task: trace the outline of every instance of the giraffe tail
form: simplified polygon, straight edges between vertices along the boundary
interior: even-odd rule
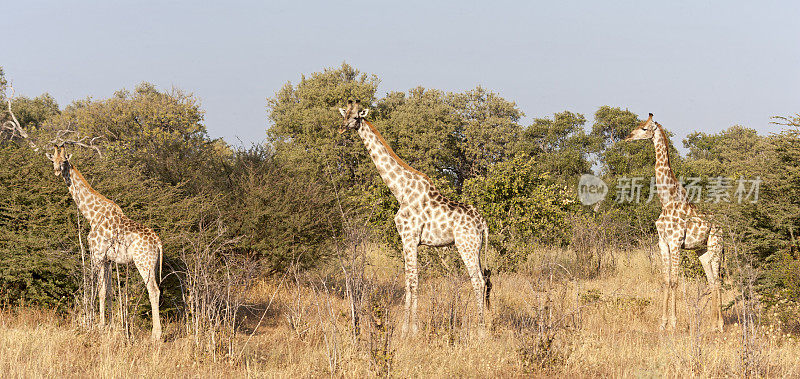
[[[160,285],[163,279],[162,277],[163,273],[163,248],[161,243],[159,243],[159,285]]]
[[[491,275],[491,270],[482,266],[479,259],[479,264],[481,268],[484,280],[485,288],[484,300],[486,309],[489,310],[490,308],[490,295],[492,284],[490,279]],[[483,232],[484,247],[482,250],[482,255],[488,253],[489,243],[489,231],[488,224],[484,219]]]

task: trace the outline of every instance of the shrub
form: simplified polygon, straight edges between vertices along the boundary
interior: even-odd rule
[[[473,201],[488,222],[493,243],[500,251],[502,268],[513,270],[519,263],[525,260],[526,251],[524,247],[532,241],[548,244],[564,245],[570,241],[570,225],[567,215],[575,209],[574,200],[569,197],[565,189],[557,186],[548,173],[537,172],[535,161],[519,157],[499,163],[489,168],[487,176],[480,176],[466,181],[464,188],[464,197]]]

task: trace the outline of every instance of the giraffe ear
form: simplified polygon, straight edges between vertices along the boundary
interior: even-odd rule
[[[45,153],[46,157],[50,160],[52,161],[53,159],[53,155],[49,153]]]
[[[68,162],[71,158],[73,156],[71,155],[73,154],[67,154],[65,158]]]
[[[342,108],[338,108],[340,113],[343,117],[346,116],[346,110]]]
[[[364,118],[368,115],[369,111],[369,109],[363,109],[363,110],[359,112],[359,117]]]

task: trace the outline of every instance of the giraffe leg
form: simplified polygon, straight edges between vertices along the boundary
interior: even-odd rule
[[[671,300],[670,298],[670,310],[669,319],[670,327],[673,331],[677,325],[677,295],[678,275],[680,252],[680,246],[682,242],[678,239],[674,239],[669,243],[670,257],[670,279],[669,283]]]
[[[677,305],[677,281],[674,277],[670,284],[670,313],[669,318],[670,322],[670,330],[675,330],[677,325],[677,309],[676,311]]]
[[[722,239],[712,230],[707,243],[707,252],[700,256],[699,259],[702,265],[707,278],[711,293],[712,307],[712,313],[715,319],[715,326],[718,331],[723,331],[724,323],[721,308],[721,286],[719,273],[719,269],[722,252]]]
[[[136,266],[146,285],[151,306],[152,320],[152,330],[151,339],[157,342],[161,340],[162,329],[160,319],[159,305],[160,297],[160,291],[156,277],[156,271],[158,263],[158,252],[155,250],[145,256],[146,261],[135,260]]]
[[[410,220],[405,218],[401,208],[395,218],[396,226],[402,240],[404,257],[405,283],[405,310],[401,332],[402,335],[416,335],[418,331],[417,300],[418,274],[417,259],[418,247],[420,239],[420,233],[419,228],[412,227]]]
[[[99,323],[101,327],[105,325],[105,306],[106,292],[105,279],[106,275],[105,272],[105,262],[99,262],[96,267],[97,278],[96,281],[98,287],[99,309],[100,314]]]
[[[659,232],[659,248],[662,261],[662,267],[664,278],[662,308],[662,314],[660,328],[662,330],[666,329],[668,320],[668,303],[669,299],[671,278],[670,273],[670,256],[669,247],[666,241],[666,236],[664,231],[663,233],[661,226],[657,222],[657,228]]]
[[[159,307],[160,291],[153,272],[151,272],[149,279],[147,282],[147,289],[151,305],[152,319],[152,333],[151,337],[153,340],[160,341],[162,331],[160,319]]]
[[[106,315],[105,308],[106,300],[111,298],[111,292],[109,292],[111,279],[111,262],[106,261],[99,263],[98,278],[98,288],[99,302],[100,320],[99,322],[100,326],[105,326],[106,322]]]
[[[407,328],[408,332],[413,336],[417,334],[418,330],[418,315],[417,311],[418,307],[418,270],[417,261],[418,245],[411,245],[404,249],[405,257],[405,265],[406,287],[407,294],[406,299],[406,306],[408,314],[407,319],[409,324]]]
[[[454,231],[455,244],[466,267],[469,274],[476,297],[479,315],[481,324],[485,324],[484,309],[484,304],[486,291],[486,287],[482,271],[480,265],[480,259],[481,236],[479,231],[475,229],[474,233],[465,233],[462,231]]]
[[[668,315],[670,292],[670,284],[667,278],[662,287],[663,296],[662,305],[662,314],[660,326],[660,330],[666,330],[668,323]]]
[[[88,243],[91,256],[91,265],[93,274],[97,275],[96,283],[97,283],[100,311],[99,326],[105,326],[105,301],[111,294],[107,291],[110,287],[110,262],[106,262],[106,253],[110,246],[100,235],[97,230],[93,227],[88,235]]]

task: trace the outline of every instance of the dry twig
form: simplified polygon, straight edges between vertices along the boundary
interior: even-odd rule
[[[69,129],[58,129],[53,139],[48,141],[49,145],[56,146],[72,145],[93,150],[102,158],[102,153],[99,146],[96,143],[103,138],[99,136],[91,138],[87,136],[80,136],[78,131]],[[26,141],[31,148],[36,152],[40,152],[41,149],[22,126],[15,115],[12,110],[12,102],[15,92],[13,86],[9,86],[11,92],[11,96],[6,97],[7,109],[11,119],[4,121],[0,127],[0,135],[5,132],[11,133],[9,139],[20,138]]]

